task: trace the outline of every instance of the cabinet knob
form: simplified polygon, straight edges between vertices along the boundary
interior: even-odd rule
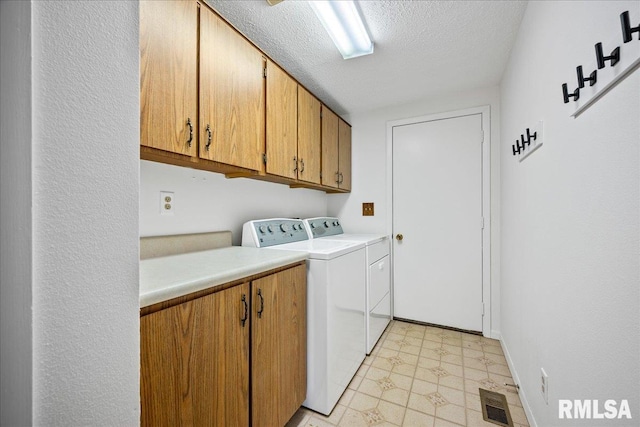
[[[402,234],[398,234],[395,236],[396,240],[401,241],[403,240],[403,236]]]
[[[298,171],[298,161],[296,156],[294,156],[293,159],[294,164],[294,168],[293,171],[296,172]]]

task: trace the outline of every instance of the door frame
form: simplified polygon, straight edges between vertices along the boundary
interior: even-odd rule
[[[482,146],[482,215],[484,219],[484,227],[482,231],[482,299],[483,307],[482,330],[483,336],[492,337],[491,330],[492,317],[491,302],[492,285],[491,276],[491,135],[490,105],[476,107],[390,121],[387,122],[386,138],[387,158],[387,213],[387,233],[391,238],[391,305],[393,317],[395,301],[393,297],[394,281],[394,238],[393,221],[394,217],[393,210],[393,127],[479,114],[481,115],[483,141]]]

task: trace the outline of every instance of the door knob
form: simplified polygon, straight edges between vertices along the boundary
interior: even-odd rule
[[[395,236],[396,240],[401,241],[403,240],[403,236],[402,234],[398,234]]]

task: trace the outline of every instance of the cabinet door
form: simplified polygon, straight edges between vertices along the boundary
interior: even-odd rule
[[[297,150],[297,83],[286,73],[271,61],[267,60],[266,95],[267,122],[266,133],[266,149],[267,157],[266,172],[272,174],[294,179],[297,178],[298,165]]]
[[[338,116],[323,105],[322,106],[322,185],[337,188],[339,175],[338,152]]]
[[[238,286],[141,317],[141,425],[156,426],[200,425],[215,426],[249,425],[249,327],[248,320],[243,326],[241,320],[245,312],[242,297],[249,303],[249,283]]]
[[[200,18],[200,157],[218,162],[254,170],[261,170],[265,139],[264,59],[259,51],[231,27],[206,7],[201,7]]]
[[[339,170],[340,176],[339,181],[339,188],[347,190],[351,190],[351,128],[347,123],[340,119],[339,120],[339,165]]]
[[[254,307],[252,317],[252,426],[263,426],[267,427],[284,425],[300,407],[306,396],[306,267],[302,265],[260,279],[252,282],[252,295]]]
[[[303,88],[298,85],[298,159],[299,163],[298,174],[298,180],[319,184],[321,183],[320,175],[321,169],[321,104],[316,98]]]
[[[140,117],[141,145],[181,154],[195,156],[197,144],[197,2],[188,0],[169,0],[165,1],[140,1],[140,100],[141,108]]]

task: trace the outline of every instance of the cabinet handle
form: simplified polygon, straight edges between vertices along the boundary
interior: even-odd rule
[[[338,185],[340,182],[340,173],[338,172],[334,173],[336,174],[336,180],[335,180]]]
[[[205,131],[208,133],[207,142],[205,146],[206,151],[209,151],[212,139],[212,132],[211,128],[209,124],[207,124]]]
[[[244,315],[241,319],[242,328],[243,327],[245,326],[245,323],[248,318],[248,305],[246,299],[246,295],[244,294],[242,294],[241,302],[242,301],[244,305]]]
[[[337,174],[339,175],[339,179],[338,184],[342,184],[344,180],[343,178],[343,174],[340,172]]]
[[[294,172],[298,171],[298,161],[296,156],[294,156],[293,159],[294,164],[294,168],[293,170]]]
[[[188,118],[187,121],[187,125],[189,128],[189,138],[187,142],[189,148],[190,147],[191,147],[193,139],[193,126],[190,120],[190,118]]]
[[[258,289],[257,294],[260,298],[260,308],[257,313],[258,314],[258,318],[261,318],[261,315],[264,310],[264,299],[262,294],[261,289]]]
[[[305,168],[304,165],[304,160],[302,159],[300,159],[300,164],[301,166],[300,173],[303,173]]]

